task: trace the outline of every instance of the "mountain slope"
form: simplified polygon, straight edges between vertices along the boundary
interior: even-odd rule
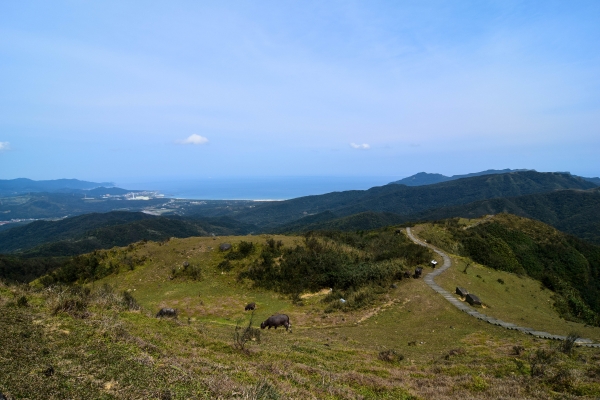
[[[315,214],[330,211],[341,217],[368,211],[394,213],[400,215],[407,215],[431,209],[470,203],[474,201],[502,197],[509,197],[535,193],[542,193],[562,189],[589,189],[597,186],[571,174],[551,173],[540,173],[533,171],[524,171],[504,174],[489,175],[462,179],[424,186],[410,187],[403,185],[390,185],[375,187],[365,191],[353,191],[337,192],[316,196],[309,196],[285,201],[265,203],[248,210],[238,212],[232,216],[241,221],[254,224],[268,229],[297,220],[309,214]]]
[[[348,231],[363,229],[373,229],[389,225],[406,223],[410,221],[433,221],[456,217],[471,218],[477,218],[485,215],[507,213],[541,221],[563,232],[568,233],[595,244],[600,244],[600,188],[585,190],[562,190],[545,193],[506,198],[498,198],[478,201],[462,205],[440,208],[401,216],[397,214],[387,213],[366,212],[344,217],[340,217],[329,211],[300,219],[277,227],[272,231],[279,233],[304,232],[312,230],[327,230],[336,229]]]
[[[516,197],[500,198],[478,201],[468,204],[441,208],[414,214],[410,216],[410,220],[437,220],[454,217],[475,218],[488,214],[508,213],[541,221],[565,232],[594,243],[600,244],[600,188],[585,190],[562,190],[546,193],[525,195]]]
[[[72,179],[43,180],[39,181],[23,178],[17,178],[19,179],[5,180],[0,180],[0,196],[8,196],[32,192],[52,192],[67,189],[88,190],[103,186],[110,187],[115,185],[110,182],[97,183]]]
[[[275,233],[295,233],[320,230],[335,230],[344,231],[367,230],[376,229],[382,227],[406,222],[407,218],[394,213],[365,212],[343,217],[339,217],[330,211],[327,211],[322,213],[311,216],[305,217],[287,224],[279,226],[272,231]]]
[[[600,246],[592,245],[572,236],[563,233],[543,223],[508,214],[499,215],[475,222],[456,219],[439,221],[421,232],[420,236],[429,242],[448,251],[470,258],[474,261],[493,268],[521,275],[525,274],[541,282],[548,288],[557,293],[556,306],[564,317],[573,320],[581,321],[598,326],[600,321]]]
[[[527,171],[524,169],[519,169],[515,170],[511,169],[495,170],[491,169],[484,171],[460,175],[446,176],[442,174],[421,172],[403,179],[396,181],[390,183],[393,184],[402,184],[408,186],[418,186],[427,185],[465,178],[486,175],[501,174],[520,171]]]
[[[138,212],[110,212],[87,214],[57,221],[37,221],[27,225],[0,232],[0,253],[26,252],[28,256],[63,256],[80,254],[100,249],[122,246],[145,239],[159,241],[174,237],[206,236],[212,233],[220,235],[239,234],[246,234],[256,228],[247,224],[240,223],[227,217],[213,218],[201,218],[191,219],[159,217]]]
[[[101,213],[116,210],[139,211],[145,208],[153,206],[161,206],[168,202],[168,199],[155,198],[148,200],[134,200],[92,199],[84,199],[88,192],[55,193],[41,192],[9,197],[0,198],[0,212],[4,219],[26,219],[33,218],[38,219],[63,217],[69,215],[74,215],[97,212]]]

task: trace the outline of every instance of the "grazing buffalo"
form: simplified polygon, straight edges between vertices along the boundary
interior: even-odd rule
[[[482,304],[479,298],[475,295],[471,293],[468,293],[466,297],[466,301],[472,306],[478,305],[479,306],[483,305]]]
[[[219,247],[220,251],[227,251],[231,249],[232,247],[232,245],[228,243],[221,243]]]
[[[291,324],[287,315],[283,314],[277,314],[270,317],[261,324],[261,329],[269,328],[273,327],[276,329],[280,326],[285,326],[285,328],[291,332]]]
[[[253,302],[248,304],[245,307],[245,311],[248,311],[252,310],[252,311],[256,309],[256,303]]]
[[[157,318],[168,317],[176,318],[178,313],[177,314],[177,309],[167,308],[162,308],[157,314],[156,316]]]
[[[415,270],[413,277],[416,279],[420,277],[422,274],[423,268],[421,267],[417,267]]]

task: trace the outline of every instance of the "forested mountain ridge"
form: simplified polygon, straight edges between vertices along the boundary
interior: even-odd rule
[[[584,190],[569,189],[514,197],[489,199],[456,206],[444,207],[406,215],[376,212],[365,212],[343,217],[329,211],[305,217],[295,221],[274,228],[273,232],[281,233],[304,232],[314,230],[326,230],[337,229],[346,231],[372,229],[393,224],[399,224],[418,221],[433,221],[456,217],[471,218],[477,218],[486,215],[508,213],[540,221],[550,225],[559,230],[596,244],[600,243],[600,188]]]
[[[495,170],[492,169],[484,171],[459,175],[448,176],[437,173],[420,172],[414,175],[389,183],[392,184],[402,184],[408,186],[418,186],[434,184],[454,180],[478,176],[500,174],[523,171],[534,171],[536,170],[518,169],[511,169]],[[600,186],[600,178],[596,177],[594,178],[580,177],[583,179]]]
[[[16,178],[18,179],[4,180],[0,180],[0,196],[9,196],[32,192],[53,192],[67,189],[80,190],[88,190],[103,186],[106,187],[111,187],[115,184],[111,182],[96,183],[94,182],[83,181],[75,179],[68,179],[46,180],[37,181],[25,178]]]
[[[392,184],[402,184],[408,186],[418,186],[427,185],[449,181],[459,179],[478,176],[500,174],[521,171],[526,171],[526,169],[511,169],[495,170],[491,169],[484,171],[460,175],[447,176],[439,173],[432,173],[420,172],[416,174],[400,180],[389,183]]]
[[[87,214],[57,221],[37,221],[27,225],[0,232],[0,253],[8,253],[21,252],[28,256],[68,256],[86,253],[95,250],[127,245],[141,240],[150,240],[159,241],[174,237],[182,238],[194,236],[223,235],[239,235],[248,233],[257,228],[253,226],[239,222],[227,217],[207,218],[194,218],[160,217],[138,212],[111,212]]]
[[[588,189],[596,187],[595,184],[569,174],[557,173],[540,173],[533,171],[524,171],[503,174],[487,175],[461,179],[431,185],[411,187],[403,185],[387,185],[362,191],[353,191],[337,192],[316,196],[309,196],[278,202],[270,202],[237,212],[233,215],[236,219],[268,229],[300,219],[308,215],[329,211],[341,217],[368,211],[377,212],[386,212],[402,215],[408,215],[437,208],[465,204],[480,200],[502,197],[511,197],[535,193],[541,193],[564,189]]]
[[[600,192],[600,188],[584,190],[561,190],[545,193],[538,193],[515,197],[499,198],[477,201],[469,204],[440,208],[411,215],[411,220],[437,220],[454,217],[475,218],[488,214],[510,213],[519,216],[537,220],[546,223],[563,232],[568,233],[593,243],[600,244]]]

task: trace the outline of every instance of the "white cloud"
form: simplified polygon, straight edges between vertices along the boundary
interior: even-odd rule
[[[365,143],[362,144],[350,143],[350,146],[354,148],[355,149],[362,149],[367,150],[365,149],[370,149],[370,145]]]
[[[0,151],[7,150],[11,149],[10,148],[10,146],[9,142],[0,142]]]
[[[207,138],[197,134],[192,134],[187,138],[183,140],[178,140],[177,143],[182,144],[187,144],[200,145],[205,144],[209,141],[208,140]]]

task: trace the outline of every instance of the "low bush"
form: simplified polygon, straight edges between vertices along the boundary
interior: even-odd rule
[[[254,243],[250,242],[242,241],[236,245],[234,249],[226,254],[225,257],[226,260],[240,260],[245,258],[249,256],[253,252],[255,248]]]
[[[576,341],[580,338],[579,334],[574,332],[570,332],[572,333],[569,333],[565,340],[564,340],[560,343],[558,348],[560,352],[561,352],[569,356],[573,354]]]
[[[401,279],[406,266],[413,266],[431,259],[431,251],[421,246],[413,247],[403,235],[395,235],[393,231],[383,230],[366,234],[331,232],[307,234],[303,245],[287,248],[273,241],[264,246],[258,258],[246,269],[239,274],[240,279],[249,278],[260,286],[295,296],[307,291],[314,292],[326,287],[343,292],[348,301],[346,308],[362,307],[373,299],[370,295],[371,288],[361,292],[360,288],[379,286],[387,288],[396,280]]]
[[[237,321],[233,336],[234,342],[234,348],[243,352],[247,352],[246,345],[251,342],[255,342],[260,343],[261,330],[252,326],[253,325],[254,311],[253,311],[248,322],[248,325],[244,327],[240,326],[241,321]]]
[[[391,363],[396,363],[402,361],[404,358],[404,356],[393,349],[387,349],[389,350],[384,350],[380,352],[379,351],[378,357],[380,360]]]
[[[555,362],[556,358],[556,354],[551,350],[541,349],[537,349],[534,353],[529,356],[530,371],[531,377],[541,377],[545,375],[547,369]]]

